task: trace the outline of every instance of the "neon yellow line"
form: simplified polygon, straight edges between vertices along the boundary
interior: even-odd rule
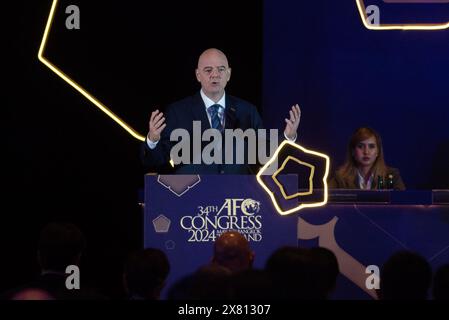
[[[365,27],[370,30],[421,30],[425,31],[442,30],[449,28],[449,22],[441,24],[392,24],[388,25],[388,24],[384,25],[380,24],[381,25],[371,25],[367,23],[366,7],[363,0],[356,0],[357,5],[361,19]]]
[[[135,138],[141,141],[145,141],[145,136],[141,135],[137,132],[130,126],[92,95],[81,86],[73,80],[57,67],[49,61],[44,57],[44,53],[46,46],[49,34],[54,18],[55,11],[59,0],[53,0],[53,1],[49,16],[39,50],[38,55],[38,59],[51,70],[66,82],[80,93],[103,112]]]

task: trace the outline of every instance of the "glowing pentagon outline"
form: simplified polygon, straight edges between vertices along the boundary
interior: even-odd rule
[[[327,179],[329,172],[329,166],[330,160],[329,156],[319,152],[307,149],[303,147],[298,144],[291,142],[285,139],[279,146],[271,158],[259,171],[256,176],[257,181],[268,194],[269,195],[276,210],[280,215],[287,215],[305,208],[318,207],[323,206],[327,203],[328,199],[328,188]],[[305,153],[314,155],[321,158],[325,158],[326,165],[325,172],[323,177],[324,195],[323,201],[313,203],[301,204],[294,208],[285,211],[281,209],[275,197],[275,192],[271,191],[268,187],[263,181],[261,177],[270,165],[274,163],[283,147],[287,144]],[[273,176],[277,173],[272,174],[273,181],[274,180]],[[300,161],[299,159],[295,158],[296,160]]]

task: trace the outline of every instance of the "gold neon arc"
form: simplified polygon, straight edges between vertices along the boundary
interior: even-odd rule
[[[357,5],[361,19],[365,27],[370,30],[421,30],[428,31],[449,29],[449,22],[445,23],[437,24],[398,24],[372,25],[367,22],[366,6],[365,5],[364,0],[356,0]]]
[[[141,135],[108,108],[80,85],[73,80],[68,76],[61,70],[48,60],[44,57],[44,53],[47,43],[49,33],[53,22],[58,0],[53,0],[53,1],[41,43],[38,54],[38,59],[51,70],[66,82],[80,93],[98,108],[124,129],[131,135],[135,138],[141,141],[145,141],[145,137]]]
[[[328,187],[327,180],[329,172],[329,167],[330,159],[327,155],[315,151],[309,150],[295,143],[291,142],[287,140],[284,140],[277,149],[269,161],[261,168],[256,176],[257,181],[262,187],[269,195],[276,210],[280,215],[287,215],[295,212],[305,208],[318,207],[323,206],[327,203],[328,199]],[[287,144],[305,153],[314,155],[325,159],[326,164],[325,167],[325,172],[323,178],[323,186],[324,196],[323,201],[314,203],[301,204],[291,209],[287,210],[282,210],[277,201],[274,192],[270,190],[267,186],[263,181],[261,177],[270,165],[272,165],[277,158],[280,152]],[[296,160],[300,161],[299,159]]]
[[[315,166],[312,165],[306,162],[304,162],[294,157],[290,156],[288,156],[284,161],[281,167],[276,171],[272,177],[274,181],[280,189],[284,199],[289,200],[296,197],[309,195],[313,193],[313,179],[315,170]],[[292,195],[288,196],[285,191],[284,187],[277,178],[277,177],[284,169],[288,161],[294,161],[301,165],[308,166],[311,170],[309,177],[309,190],[306,192],[298,192]]]

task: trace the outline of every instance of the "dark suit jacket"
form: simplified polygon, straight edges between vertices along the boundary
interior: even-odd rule
[[[359,189],[359,186],[357,176],[353,181],[349,182],[345,181],[341,175],[337,171],[334,176],[329,183],[329,188],[342,189]],[[398,169],[387,167],[387,176],[383,178],[385,182],[390,173],[393,177],[393,190],[405,190],[405,185],[401,177]],[[375,178],[371,187],[371,189],[377,189],[377,179]]]
[[[154,150],[150,149],[145,141],[142,148],[142,158],[145,169],[149,171],[163,173],[190,174],[245,174],[252,173],[255,168],[246,164],[203,164],[192,164],[193,152],[192,141],[190,142],[191,148],[191,158],[190,164],[184,164],[176,165],[171,172],[167,172],[168,165],[170,158],[170,151],[177,142],[170,142],[170,135],[174,129],[181,128],[187,130],[192,138],[193,136],[193,121],[201,121],[201,135],[207,129],[211,128],[207,115],[205,105],[199,92],[194,95],[169,105],[164,113],[166,121],[166,128],[162,131],[160,140]],[[241,99],[226,94],[225,123],[225,129],[234,129],[239,128],[244,131],[249,128],[258,129],[263,129],[262,120],[255,106]],[[206,146],[209,142],[203,142],[201,146],[201,150]]]

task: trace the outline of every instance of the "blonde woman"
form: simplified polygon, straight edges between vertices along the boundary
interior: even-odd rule
[[[405,186],[398,169],[389,167],[385,164],[381,138],[379,134],[371,128],[361,127],[354,132],[349,142],[345,162],[335,173],[334,177],[330,181],[330,188],[371,190],[376,189],[384,189],[405,190]]]

